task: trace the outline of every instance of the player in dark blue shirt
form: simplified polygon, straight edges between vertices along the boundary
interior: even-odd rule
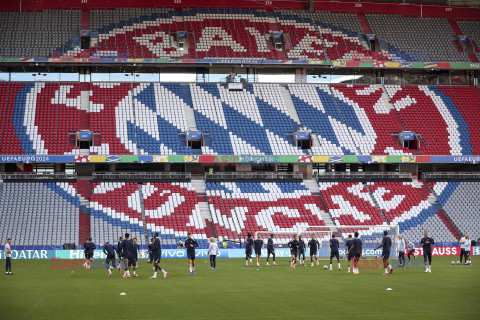
[[[199,246],[198,242],[192,238],[191,232],[187,234],[187,238],[185,241],[185,247],[187,251],[187,256],[189,263],[190,276],[191,275],[195,275],[195,248]]]
[[[254,241],[253,241],[251,233],[247,233],[247,238],[245,242],[246,246],[245,249],[246,263],[246,267],[248,267],[248,260],[250,260],[250,266],[252,266],[252,260],[251,256],[252,254]]]
[[[261,266],[260,265],[261,250],[263,249],[264,243],[259,234],[254,242],[254,246],[256,257],[257,267]]]
[[[124,264],[124,268],[128,267],[127,266],[123,257],[123,253],[121,248],[121,244],[123,240],[123,237],[121,236],[117,244],[117,255],[119,259],[119,270],[120,274],[122,270],[121,267],[122,261]]]
[[[107,242],[106,242],[103,248],[103,252],[106,256],[106,266],[110,276],[111,275],[112,275],[111,269],[116,268],[116,262],[115,264],[116,256],[116,251],[115,247]]]
[[[348,239],[346,242],[346,254],[348,261],[348,272],[346,273],[350,273],[351,263],[351,262],[353,259],[353,251],[352,249],[354,244],[351,233],[350,235],[349,233]]]
[[[353,274],[359,274],[358,265],[360,259],[361,259],[363,251],[363,244],[361,239],[359,239],[359,233],[355,231],[355,237],[353,240],[353,244],[352,248],[353,252]]]
[[[271,254],[273,257],[273,265],[275,266],[277,265],[275,261],[275,255],[274,238],[274,234],[271,234],[270,237],[267,242],[267,264],[265,265],[269,266],[269,260]]]
[[[425,273],[431,273],[432,257],[432,251],[431,246],[435,244],[433,238],[429,237],[427,231],[424,231],[424,236],[421,240],[420,244],[422,245],[423,249],[424,261],[426,268]]]
[[[332,234],[332,239],[330,239],[330,269],[328,270],[332,271],[332,263],[333,257],[336,257],[339,271],[341,271],[341,266],[339,256],[339,245],[340,247],[339,241],[335,238],[335,234]]]
[[[153,251],[155,238],[151,238],[151,243],[147,246],[148,258],[148,262],[146,263],[153,263]],[[152,269],[155,271],[155,268]]]
[[[388,236],[388,232],[386,229],[384,232],[383,240],[382,238],[382,243],[377,247],[373,250],[376,250],[382,247],[382,256],[383,264],[385,271],[386,272],[382,274],[384,275],[388,275],[387,267],[390,268],[390,273],[392,274],[394,270],[391,266],[389,262],[389,257],[392,245],[392,241],[390,237]]]
[[[135,277],[137,276],[136,271],[136,261],[135,259],[137,255],[137,248],[133,241],[128,238],[130,237],[129,233],[126,233],[124,239],[121,243],[119,249],[121,249],[123,258],[127,260],[128,261],[125,270],[123,277],[126,278],[130,278],[130,266],[134,267],[133,268],[133,276]]]
[[[299,245],[298,256],[300,261],[300,265],[304,265],[305,267],[305,251],[306,245],[303,239],[299,235],[298,242],[299,240]]]
[[[85,261],[83,267],[86,269],[90,269],[91,265],[91,261],[93,261],[94,251],[96,248],[95,244],[92,242],[92,238],[90,236],[85,243],[84,242],[83,246],[85,257]]]
[[[137,266],[136,268],[138,269],[139,265],[138,267],[138,260],[140,249],[139,245],[137,243],[137,238],[133,238],[132,240],[133,242],[136,247],[136,255],[135,259]]]
[[[292,258],[291,261],[291,268],[295,268],[295,267],[297,260],[297,256],[299,248],[300,243],[299,245],[298,237],[299,236],[295,235],[293,240],[291,240],[288,244]]]
[[[317,257],[317,253],[320,246],[318,240],[316,240],[314,235],[312,235],[311,239],[308,243],[308,247],[310,248],[310,253],[311,265],[313,268],[314,264],[313,259],[314,257],[318,266],[319,264],[319,262]]]
[[[163,269],[159,266],[161,259],[161,244],[158,231],[156,232],[153,239],[152,239],[151,260],[153,261],[154,267],[153,266],[154,275],[149,279],[156,279],[158,270],[159,270],[163,273],[164,277],[164,279],[166,278],[168,273]]]

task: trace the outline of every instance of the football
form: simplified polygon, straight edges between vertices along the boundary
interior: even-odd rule
[[[326,270],[328,269],[327,265],[324,265],[323,269],[324,267],[324,270]]]
[[[453,262],[450,264],[455,265],[455,261],[451,261]]]
[[[461,262],[459,261],[457,261],[457,265],[461,265]]]

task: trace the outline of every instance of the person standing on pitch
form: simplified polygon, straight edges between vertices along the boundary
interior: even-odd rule
[[[120,245],[120,247],[122,250],[123,254],[123,258],[127,260],[127,265],[124,273],[123,278],[130,278],[130,266],[134,267],[133,268],[133,276],[135,277],[137,276],[136,271],[136,260],[135,260],[137,253],[137,249],[134,243],[128,238],[130,237],[129,233],[125,233],[125,238]]]
[[[308,243],[308,247],[310,248],[310,253],[311,267],[315,266],[314,265],[313,259],[314,257],[318,266],[319,264],[319,260],[318,262],[317,253],[319,247],[320,249],[320,245],[318,241],[319,240],[316,240],[314,235],[312,235],[311,239]]]
[[[460,246],[461,250],[460,255],[460,265],[462,262],[463,257],[465,257],[465,262],[467,262],[467,258],[465,254],[465,245],[467,234],[465,231],[463,234],[463,236],[460,240]]]
[[[294,268],[295,270],[295,267],[297,260],[298,251],[299,245],[298,237],[299,236],[295,235],[293,240],[291,240],[288,244],[289,249],[290,247],[290,252],[292,257],[291,262],[291,268]]]
[[[304,265],[305,267],[305,251],[306,245],[304,241],[301,237],[301,234],[298,238],[299,245],[298,248],[298,258],[300,261],[300,265]]]
[[[213,236],[212,238],[211,236],[208,250],[208,254],[210,258],[211,271],[215,271],[216,267],[216,257],[218,254],[219,253],[218,244],[215,242]]]
[[[275,266],[277,265],[275,261],[275,255],[274,238],[274,234],[271,234],[270,237],[267,242],[267,261],[266,265],[269,266],[269,260],[271,254],[273,258],[273,265]]]
[[[330,263],[330,269],[328,270],[332,271],[332,261],[335,256],[336,259],[338,264],[338,268],[340,272],[341,271],[341,267],[339,255],[339,241],[336,239],[334,234],[332,234],[332,239],[330,239]]]
[[[436,243],[432,240],[434,239],[428,236],[428,231],[424,231],[424,238],[421,239],[421,244],[423,248],[424,261],[426,268],[425,273],[431,273],[432,257],[432,251],[431,246]]]
[[[188,237],[185,242],[185,247],[187,251],[187,256],[189,263],[190,275],[195,275],[195,248],[199,246],[198,242],[194,239],[192,239],[191,233],[188,233],[187,236]]]
[[[12,240],[11,238],[7,238],[7,243],[5,244],[4,251],[6,263],[6,275],[13,275],[12,271],[11,270],[11,265],[12,255],[11,246]]]
[[[264,243],[259,233],[257,236],[257,238],[254,242],[254,246],[255,252],[256,257],[257,267],[260,267],[260,263],[261,251],[263,249]]]
[[[116,268],[116,264],[115,262],[116,258],[115,253],[116,255],[116,251],[113,245],[109,244],[109,242],[106,242],[103,248],[103,252],[106,256],[106,267],[109,273],[109,275],[112,275],[111,269]]]
[[[408,241],[406,245],[407,245],[408,249],[408,258],[410,263],[411,259],[410,257],[413,256],[415,261],[416,258],[415,253],[415,246],[413,242],[412,241]]]
[[[465,251],[464,255],[465,259],[465,265],[471,265],[470,251],[471,249],[471,241],[469,238],[469,234],[465,235],[465,241],[464,243],[465,247]]]
[[[383,234],[384,234],[384,236],[380,245],[373,250],[375,250],[380,249],[378,248],[382,247],[382,255],[383,265],[386,271],[382,274],[384,275],[388,275],[388,272],[387,267],[390,268],[390,274],[392,274],[394,270],[391,266],[389,262],[389,258],[392,244],[392,240],[391,239],[388,235],[388,231],[385,230]]]
[[[164,275],[164,279],[166,278],[168,273],[163,269],[159,266],[161,259],[161,245],[158,232],[157,231],[154,235],[152,252],[151,257],[152,262],[153,260],[154,266],[154,275],[149,279],[156,279],[157,277],[157,272],[158,270],[162,271],[163,275]]]
[[[254,241],[253,241],[251,233],[247,233],[247,238],[245,242],[246,245],[245,250],[245,255],[246,267],[248,267],[248,262],[250,259],[250,266],[252,266],[252,260],[251,256],[253,251],[253,247]]]
[[[92,242],[92,238],[90,236],[85,243],[84,242],[83,246],[85,257],[85,262],[83,266],[86,269],[90,269],[91,267],[91,261],[93,260],[94,252],[94,251],[96,248],[95,244]]]
[[[406,245],[402,235],[400,234],[399,233],[398,238],[399,240],[397,245],[397,249],[399,262],[399,266],[400,268],[404,268],[405,266],[405,249]]]
[[[124,261],[123,256],[123,250],[121,248],[121,244],[123,240],[123,237],[121,236],[117,244],[117,253],[119,260],[119,270],[120,274],[122,272],[122,268],[121,267],[122,261]],[[126,266],[124,262],[124,267],[126,270]]]

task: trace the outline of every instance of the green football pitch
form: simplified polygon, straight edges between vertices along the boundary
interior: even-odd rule
[[[14,277],[0,273],[0,319],[186,319],[295,319],[300,318],[357,319],[408,319],[480,319],[480,259],[474,256],[472,266],[452,266],[450,262],[458,257],[435,257],[431,275],[427,274],[414,263],[415,268],[395,271],[393,275],[382,276],[383,269],[365,266],[360,275],[346,274],[346,262],[342,261],[343,271],[339,272],[334,262],[334,271],[322,270],[327,261],[321,261],[320,267],[299,266],[294,270],[290,268],[287,259],[279,259],[278,266],[265,266],[264,258],[261,267],[245,267],[243,259],[218,259],[216,272],[212,272],[206,259],[197,259],[196,276],[189,276],[186,259],[163,259],[162,264],[169,273],[167,279],[149,280],[153,269],[145,260],[141,260],[137,278],[123,279],[117,270],[109,277],[105,269],[54,269],[51,260],[13,260]]]

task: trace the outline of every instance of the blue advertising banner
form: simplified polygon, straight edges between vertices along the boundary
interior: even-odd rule
[[[296,135],[297,139],[300,140],[309,140],[310,136],[308,132],[297,132]]]
[[[14,250],[16,249],[12,250],[12,258],[15,259],[51,259],[56,257],[56,251],[54,250]],[[5,259],[4,252],[5,251],[0,251],[0,259]]]
[[[93,133],[89,131],[78,131],[77,134],[77,139],[80,140],[91,140],[93,136]]]
[[[188,134],[187,138],[190,140],[201,140],[202,138],[202,133],[198,132],[188,132]]]

